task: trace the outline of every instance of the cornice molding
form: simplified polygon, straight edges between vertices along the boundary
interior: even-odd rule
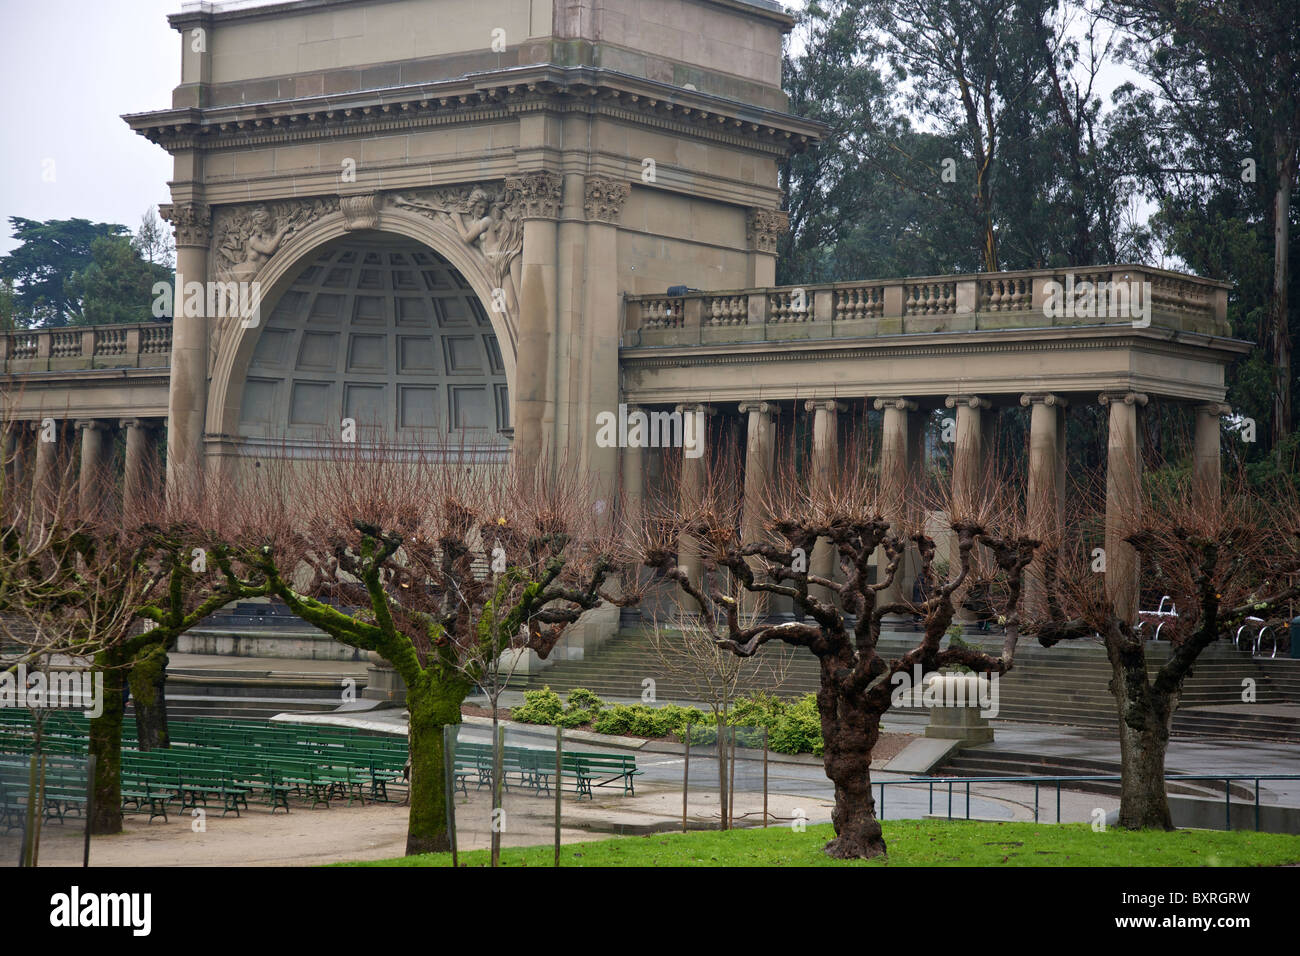
[[[219,107],[174,109],[127,115],[122,118],[137,132],[170,151],[254,146],[340,135],[368,136],[387,131],[469,122],[482,123],[534,111],[595,113],[777,155],[801,151],[823,134],[824,124],[734,100],[599,68],[544,65],[515,68],[437,83]]]
[[[716,365],[736,365],[845,359],[859,359],[866,355],[876,359],[1092,350],[1131,349],[1172,352],[1187,355],[1183,346],[1192,345],[1213,355],[1212,361],[1224,363],[1249,350],[1249,343],[1215,337],[1182,335],[1177,339],[1154,336],[1134,335],[1126,329],[1116,336],[1074,336],[998,342],[990,337],[979,341],[953,341],[954,333],[948,333],[949,341],[935,342],[932,336],[920,334],[857,339],[793,340],[674,346],[624,346],[620,348],[620,363],[626,368],[690,367]],[[963,337],[975,334],[993,336],[1015,334],[1019,330],[997,330],[983,333],[960,333]],[[1224,343],[1235,343],[1242,348],[1223,348]]]

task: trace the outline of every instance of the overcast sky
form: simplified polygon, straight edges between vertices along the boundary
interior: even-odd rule
[[[169,154],[135,133],[119,118],[123,114],[170,107],[172,89],[180,80],[180,38],[167,25],[166,15],[181,10],[181,0],[0,0],[0,139],[0,254],[14,247],[8,217],[17,216],[38,220],[80,218],[125,224],[134,230],[147,207],[169,200],[167,183],[173,171]]]
[[[124,224],[134,231],[147,208],[169,200],[170,158],[164,150],[131,131],[120,117],[124,114],[167,108],[180,77],[180,38],[167,24],[166,15],[180,11],[184,0],[0,0],[0,124],[4,145],[0,152],[0,255],[15,247],[8,220],[13,215],[36,220],[80,218]],[[1117,80],[1131,76],[1125,69],[1104,77],[1099,92],[1108,97]],[[786,9],[802,8],[804,0],[785,0]],[[259,5],[272,0],[248,0],[242,5]]]

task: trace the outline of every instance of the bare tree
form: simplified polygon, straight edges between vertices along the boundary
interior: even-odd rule
[[[940,582],[934,577],[935,541],[923,531],[927,498],[916,488],[889,493],[862,464],[869,456],[856,452],[845,455],[837,487],[804,480],[788,467],[774,478],[763,510],[768,516],[760,537],[744,541],[733,519],[733,504],[710,492],[679,512],[654,515],[646,522],[638,549],[646,563],[680,585],[698,610],[700,624],[717,646],[741,657],[752,657],[763,645],[776,641],[807,649],[820,661],[820,687],[817,698],[824,742],[824,767],[836,790],[832,820],[836,835],[825,851],[835,858],[877,857],[887,851],[869,783],[871,752],[880,735],[880,719],[893,703],[894,675],[930,674],[949,664],[962,664],[979,673],[1005,673],[1012,665],[1018,637],[1020,594],[1024,572],[1039,542],[1025,531],[1015,491],[991,478],[982,483],[982,495],[973,503],[946,503],[956,543],[952,577]],[[968,648],[939,647],[955,612],[953,596],[971,574],[976,554],[986,558],[992,573],[1004,579],[1002,616],[1007,631],[1002,655],[994,656]],[[890,614],[919,614],[924,627],[918,644],[896,661],[877,653],[883,619]],[[927,596],[921,603],[880,601],[880,595],[893,584],[908,540],[917,548]],[[793,603],[794,621],[744,621],[740,606],[746,593],[787,598]],[[839,557],[840,580],[811,573],[807,559],[820,537],[828,540]],[[686,540],[698,548],[703,572],[694,577],[678,563],[678,548]],[[872,559],[881,552],[880,576],[873,581]]]
[[[515,465],[474,465],[476,449],[417,449],[358,444],[339,447],[333,455],[301,466],[292,502],[285,501],[301,541],[302,562],[285,560],[273,546],[259,546],[257,561],[275,593],[300,617],[349,646],[378,652],[406,682],[411,764],[408,855],[449,849],[444,788],[444,727],[461,723],[461,705],[481,675],[481,664],[511,650],[530,650],[545,658],[570,624],[603,601],[626,603],[632,596],[608,593],[605,585],[618,575],[617,537],[604,529],[584,483],[562,469],[556,478],[545,465],[527,472]],[[505,571],[494,570],[493,551],[505,552]]]
[[[1047,604],[1025,627],[1046,647],[1067,640],[1100,639],[1113,671],[1109,688],[1117,707],[1123,777],[1119,826],[1132,829],[1174,829],[1165,786],[1165,760],[1172,725],[1185,682],[1199,656],[1216,640],[1230,640],[1249,616],[1277,621],[1300,593],[1295,576],[1300,570],[1300,511],[1294,486],[1283,482],[1263,493],[1240,478],[1227,483],[1218,501],[1197,493],[1184,481],[1160,475],[1133,501],[1120,502],[1120,514],[1111,516],[1140,558],[1143,578],[1173,598],[1179,614],[1161,634],[1170,636],[1172,651],[1167,661],[1152,673],[1148,665],[1145,636],[1131,620],[1118,617],[1096,558],[1104,512],[1101,493],[1084,489],[1071,497],[1084,504],[1067,526],[1070,531],[1061,550],[1045,547],[1043,567]]]
[[[710,632],[691,615],[684,613],[678,619],[680,639],[667,638],[657,619],[653,624],[648,644],[662,674],[685,687],[691,699],[706,703],[717,727],[717,749],[722,829],[731,829],[730,805],[726,795],[730,793],[729,777],[730,743],[725,731],[729,724],[729,714],[742,684],[749,686],[760,685],[769,691],[775,691],[786,681],[791,655],[782,649],[762,655],[740,656],[719,647]],[[741,615],[741,628],[753,627],[754,615]]]

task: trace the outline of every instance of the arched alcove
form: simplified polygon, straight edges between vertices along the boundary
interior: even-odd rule
[[[303,256],[276,300],[265,304],[241,382],[229,381],[231,397],[237,396],[237,440],[244,445],[309,441],[338,431],[344,419],[354,419],[362,436],[418,443],[508,444],[510,422],[507,364],[491,322],[476,291],[457,268],[430,247],[409,237],[379,232],[353,232],[319,246]]]

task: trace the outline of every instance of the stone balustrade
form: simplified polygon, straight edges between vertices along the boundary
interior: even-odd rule
[[[1116,265],[1077,269],[1032,270],[955,276],[923,277],[667,295],[625,296],[624,348],[846,337],[850,338],[986,330],[1121,325],[1156,328],[1219,336],[1231,335],[1226,315],[1229,284],[1146,266]]]
[[[169,366],[172,346],[172,327],[170,323],[94,326],[0,332],[0,371],[11,373],[109,368],[160,368]]]

